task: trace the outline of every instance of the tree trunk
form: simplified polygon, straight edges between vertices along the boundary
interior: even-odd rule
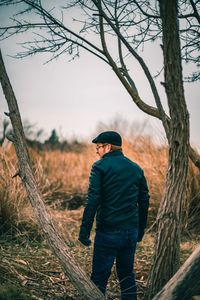
[[[180,49],[180,43],[178,33],[177,1],[173,0],[159,0],[163,34],[163,46],[165,81],[164,85],[166,91],[171,120],[170,121],[169,150],[169,158],[165,192],[160,206],[157,218],[158,230],[156,237],[155,250],[153,262],[148,282],[149,288],[147,298],[150,299],[165,285],[178,269],[179,265],[180,241],[180,237],[182,210],[182,206],[186,193],[186,184],[188,168],[189,142],[189,117],[185,101],[182,78],[181,56]]]
[[[189,300],[193,297],[191,296],[200,295],[200,245],[199,245],[189,258],[186,261],[183,265],[178,271],[162,289],[153,299],[154,300]]]
[[[28,151],[25,140],[20,114],[15,96],[6,71],[3,61],[2,56],[0,51],[0,80],[9,108],[9,114],[13,128],[14,134],[12,138],[15,148],[19,163],[19,170],[18,175],[20,176],[25,187],[36,217],[39,224],[52,250],[59,260],[62,268],[64,272],[78,291],[83,298],[89,300],[98,299],[96,300],[104,299],[103,295],[76,262],[69,252],[68,246],[64,242],[57,232],[51,220],[48,215],[40,193],[39,193],[32,169],[31,169]]]

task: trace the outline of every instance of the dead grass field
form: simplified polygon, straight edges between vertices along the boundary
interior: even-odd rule
[[[48,300],[80,299],[80,297],[63,273],[56,258],[49,249],[47,244],[38,227],[19,177],[11,178],[17,172],[17,164],[14,150],[11,146],[6,149],[0,148],[0,266],[0,300],[29,299]],[[34,171],[38,186],[44,197],[48,211],[59,232],[68,245],[71,253],[86,272],[90,275],[92,252],[92,245],[89,249],[80,245],[77,238],[82,215],[84,202],[87,191],[89,173],[92,163],[97,159],[94,146],[88,146],[80,153],[53,151],[37,152],[30,150]],[[155,219],[158,207],[163,193],[165,176],[167,168],[167,148],[155,145],[149,138],[138,137],[130,143],[124,141],[124,154],[139,164],[143,168],[148,181],[151,197],[151,205],[149,215],[149,228]],[[189,230],[188,208],[192,205],[193,213],[192,225],[198,222],[199,210],[199,194],[200,186],[199,171],[190,166],[188,185],[188,200],[185,204],[184,227],[186,233],[183,237],[181,248],[181,262],[185,261],[200,240],[196,230]],[[135,269],[138,286],[139,299],[142,299],[146,284],[153,253],[154,236],[153,232],[149,232],[138,246],[136,256]],[[108,288],[112,295],[112,299],[119,299],[119,292],[115,268],[110,279]],[[78,201],[76,210],[65,209],[68,206],[59,206],[59,202]],[[92,241],[94,237],[94,231],[92,231]]]

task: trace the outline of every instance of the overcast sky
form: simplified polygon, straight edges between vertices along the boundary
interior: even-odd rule
[[[23,120],[28,120],[31,124],[36,124],[38,129],[43,128],[48,136],[54,127],[65,138],[76,137],[80,139],[88,139],[96,133],[96,128],[99,122],[107,123],[108,124],[115,118],[122,118],[131,123],[139,122],[140,123],[147,122],[147,127],[153,136],[162,136],[162,127],[159,121],[154,118],[147,115],[138,109],[112,70],[105,63],[100,61],[95,57],[87,53],[82,53],[79,59],[69,62],[69,57],[63,56],[47,64],[43,63],[50,57],[47,55],[37,55],[19,60],[7,56],[15,54],[18,48],[16,46],[17,38],[12,38],[1,42],[1,49],[6,68],[19,104],[21,115]],[[185,84],[185,93],[191,120],[191,143],[200,147],[199,129],[200,95],[199,83]],[[152,105],[155,105],[148,85],[138,65],[133,64],[132,74],[137,85],[140,96],[146,102]],[[162,58],[160,52],[154,48],[154,45],[149,45],[146,52],[141,52],[141,54],[154,74],[159,71],[162,63]],[[4,117],[3,112],[8,110],[5,98],[0,88],[0,120],[2,121]],[[156,83],[162,98],[163,103],[166,108],[164,89],[160,84],[162,78],[158,77]]]

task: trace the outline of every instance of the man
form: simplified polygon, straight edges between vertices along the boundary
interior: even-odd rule
[[[137,296],[135,280],[135,276],[133,270],[134,258],[137,242],[142,240],[147,221],[147,217],[149,204],[149,195],[146,180],[142,169],[136,164],[123,155],[122,148],[122,141],[121,137],[117,132],[111,131],[105,131],[98,135],[92,142],[96,144],[96,151],[101,159],[94,163],[91,170],[87,201],[82,220],[79,236],[79,241],[86,246],[89,246],[91,242],[89,238],[95,216],[96,214],[96,234],[94,244],[93,262],[91,279],[104,294],[114,261],[116,260],[116,268],[121,290],[121,300],[136,300]]]

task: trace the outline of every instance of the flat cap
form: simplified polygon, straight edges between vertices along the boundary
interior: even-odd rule
[[[121,146],[122,144],[122,139],[119,133],[118,133],[114,131],[107,131],[100,133],[97,137],[92,140],[92,143],[96,143],[94,144],[101,143],[106,143],[118,146]]]

